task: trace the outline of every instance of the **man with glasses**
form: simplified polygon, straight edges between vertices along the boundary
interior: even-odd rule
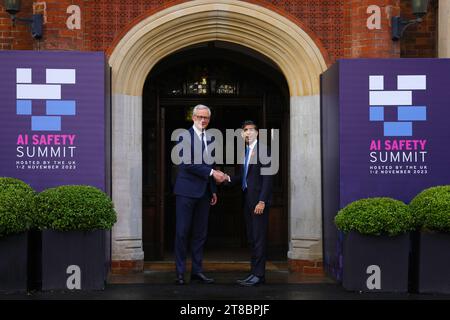
[[[201,105],[197,105],[193,110],[192,120],[194,125],[189,129],[190,137],[191,156],[189,160],[180,164],[178,173],[175,184],[174,191],[176,198],[176,234],[175,241],[176,283],[180,285],[185,284],[184,274],[186,270],[187,242],[190,229],[192,228],[192,239],[191,243],[192,259],[191,281],[203,283],[213,283],[214,280],[205,276],[202,269],[203,249],[207,236],[208,218],[210,206],[217,204],[216,185],[215,180],[218,183],[224,182],[225,176],[221,171],[214,170],[211,164],[208,164],[204,157],[208,152],[208,143],[209,139],[206,135],[206,129],[209,123],[211,115],[211,111],[207,106]],[[201,161],[194,161],[199,158]]]
[[[267,147],[258,141],[258,129],[256,124],[250,120],[246,120],[242,126],[242,135],[245,141],[245,154],[243,163],[239,174],[232,177],[226,176],[227,184],[234,185],[240,184],[244,197],[243,209],[245,218],[248,242],[251,250],[251,273],[244,279],[236,281],[241,285],[246,286],[256,286],[265,283],[265,269],[267,249],[267,236],[269,209],[272,193],[272,187],[273,175],[262,175],[261,170],[264,166],[259,159],[259,154],[267,154]]]

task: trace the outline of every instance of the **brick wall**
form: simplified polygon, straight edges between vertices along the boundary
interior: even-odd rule
[[[406,29],[401,40],[401,57],[410,58],[436,58],[438,54],[437,47],[438,11],[438,0],[431,0],[429,4],[427,15],[423,17],[424,21],[419,24],[412,25]],[[401,17],[408,20],[415,19],[415,17],[412,12],[410,1],[406,0],[401,0]]]
[[[111,273],[114,274],[123,274],[138,273],[142,273],[144,270],[144,261],[138,260],[140,261],[132,261],[128,260],[124,261],[120,261],[116,260],[117,261],[112,261],[111,266]]]
[[[90,50],[89,41],[85,40],[90,36],[87,30],[88,23],[90,22],[87,16],[87,10],[85,10],[85,3],[93,1],[83,0],[48,0],[44,1],[35,1],[36,4],[42,3],[45,7],[46,22],[44,26],[44,40],[41,45],[41,50],[52,50],[56,49],[61,50]],[[67,19],[70,17],[71,13],[66,12],[70,5],[79,5],[81,12],[81,29],[69,29],[66,24]]]
[[[391,41],[391,26],[390,22],[391,16],[399,14],[399,0],[347,0],[345,6],[347,18],[345,22],[347,26],[346,28],[345,49],[344,56],[347,58],[371,58],[380,57],[387,58],[400,56],[400,48],[399,43]],[[380,11],[380,28],[369,29],[367,25],[367,20],[372,14],[371,9],[368,14],[367,12],[370,5],[375,5]]]
[[[400,52],[398,43],[393,43],[390,39],[389,14],[398,12],[399,5],[397,0],[310,0],[306,1],[292,0],[245,0],[263,6],[299,20],[318,37],[328,53],[331,63],[339,58],[348,57],[398,57]],[[129,22],[144,14],[161,7],[163,2],[165,7],[182,1],[167,2],[138,0],[132,2],[125,0],[114,0],[110,1],[100,0],[90,2],[87,8],[92,16],[92,22],[88,28],[92,50],[107,50],[115,38],[125,30]],[[381,6],[383,26],[381,30],[369,31],[366,26],[366,21],[368,17],[367,8],[371,3]]]
[[[88,0],[68,0],[26,1],[22,1],[22,8],[17,17],[30,18],[33,13],[40,13],[44,15],[44,24],[43,29],[44,35],[42,40],[34,40],[31,36],[31,25],[17,22],[15,27],[12,26],[9,16],[5,11],[3,3],[0,6],[0,49],[7,50],[90,50],[89,34],[87,31],[90,21],[86,10],[84,10],[86,2],[93,2]],[[75,29],[71,30],[67,28],[66,22],[70,14],[66,12],[69,5],[78,5],[81,10],[81,29]]]
[[[306,275],[324,275],[323,262],[321,261],[298,260],[294,260],[288,259],[288,269],[289,271],[298,273]]]
[[[400,56],[405,57],[436,57],[437,9],[438,0],[431,0],[430,11],[422,24],[410,27],[401,42],[401,52],[399,42],[390,41],[390,16],[399,14],[401,6],[402,15],[411,17],[409,0],[266,0],[245,0],[277,11],[302,23],[314,33],[328,52],[331,64],[338,58],[365,57],[396,57]],[[81,50],[106,51],[132,21],[151,12],[186,0],[163,1],[157,0],[68,0],[28,1],[24,0],[22,4],[22,10],[19,16],[31,16],[32,11],[45,14],[44,37],[42,41],[32,40],[29,26],[21,24],[12,27],[10,19],[0,4],[0,49],[7,50],[15,49],[70,50]],[[366,12],[369,5],[378,5],[381,9],[381,30],[368,30],[366,24],[367,18],[371,15]],[[81,8],[81,29],[68,30],[66,21],[70,14],[66,12],[68,6],[74,4]]]
[[[390,36],[390,17],[399,12],[399,0],[285,0],[244,0],[275,10],[284,15],[299,20],[316,35],[329,54],[331,64],[337,59],[345,57],[400,57],[400,45],[391,41]],[[162,7],[167,7],[184,0],[169,1],[127,0],[100,0],[87,2],[86,8],[91,16],[91,21],[87,30],[91,44],[90,49],[95,50],[107,50],[116,37],[120,36],[130,22]],[[366,24],[369,15],[366,11],[368,6],[374,4],[381,7],[382,29],[378,30],[368,30]]]
[[[306,25],[318,37],[325,48],[326,48],[332,63],[338,58],[344,57],[344,42],[345,36],[349,31],[345,29],[346,13],[344,5],[348,0],[315,0],[307,1],[285,0],[272,1],[270,0],[257,0],[252,2],[261,5],[269,4],[273,8],[277,8],[294,17]]]
[[[306,1],[290,0],[273,1],[267,0],[247,0],[250,2],[274,9],[281,13],[299,20],[307,27],[316,34],[330,55],[331,62],[338,58],[343,56],[344,49],[343,42],[345,31],[342,26],[345,19],[343,7],[345,0],[310,0]],[[144,14],[162,7],[167,7],[176,3],[184,2],[181,0],[177,1],[139,0],[100,0],[96,1],[89,1],[86,8],[91,16],[91,23],[88,27],[88,31],[92,50],[107,50],[115,38],[120,35],[130,22]]]
[[[31,50],[34,48],[34,44],[33,40],[31,36],[31,30],[29,25],[17,22],[15,26],[13,26],[9,15],[5,10],[4,5],[3,7],[3,0],[0,7],[0,50]],[[22,6],[22,11],[16,16],[23,18],[31,16],[32,8],[32,3],[29,1],[23,1]]]

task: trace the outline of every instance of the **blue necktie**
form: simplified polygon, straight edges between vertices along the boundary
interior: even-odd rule
[[[244,192],[247,187],[247,183],[246,180],[248,169],[249,151],[250,150],[249,146],[246,146],[245,155],[244,167],[244,171],[242,179],[242,189]]]

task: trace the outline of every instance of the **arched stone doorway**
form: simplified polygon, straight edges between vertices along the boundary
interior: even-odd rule
[[[109,61],[112,71],[112,184],[113,198],[119,217],[113,230],[112,261],[135,261],[134,267],[141,268],[144,256],[142,246],[142,94],[145,81],[150,71],[161,59],[182,48],[210,41],[220,41],[234,43],[247,47],[260,53],[275,63],[284,75],[288,84],[290,97],[290,114],[289,193],[289,245],[288,258],[295,260],[321,260],[321,208],[320,125],[319,76],[327,68],[322,47],[302,28],[300,23],[268,9],[248,2],[232,0],[201,0],[182,3],[152,14],[134,25],[113,47]]]
[[[240,127],[243,121],[251,119],[257,123],[260,129],[277,129],[280,135],[278,172],[274,177],[272,198],[269,215],[268,242],[268,261],[286,261],[287,243],[288,194],[287,189],[287,155],[289,139],[289,91],[284,77],[276,65],[257,52],[235,44],[214,41],[185,48],[162,59],[151,71],[144,86],[143,97],[143,230],[142,236],[145,261],[173,260],[174,252],[175,217],[175,203],[174,186],[177,168],[170,160],[174,142],[170,139],[173,131],[180,128],[186,129],[192,126],[191,113],[194,106],[198,104],[206,105],[213,111],[209,127],[220,131],[225,138],[227,129],[235,130]],[[210,208],[208,232],[204,255],[205,261],[247,261],[249,256],[244,218],[242,211],[242,192],[239,186],[231,188],[219,184],[217,193],[219,199],[218,204]],[[216,163],[216,168],[233,176],[238,168],[233,162]],[[227,158],[227,148],[222,148],[223,158]]]

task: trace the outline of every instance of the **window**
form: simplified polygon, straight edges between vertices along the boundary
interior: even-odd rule
[[[171,76],[165,78],[163,83],[159,83],[164,94],[170,96],[184,96],[195,95],[199,96],[220,95],[239,95],[239,84],[236,74],[239,74],[239,69],[232,65],[216,66],[211,62],[204,65],[191,65],[180,70],[178,69],[172,69]]]

